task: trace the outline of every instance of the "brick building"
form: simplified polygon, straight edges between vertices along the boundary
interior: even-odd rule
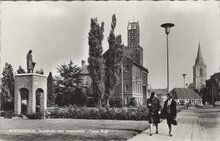
[[[146,100],[147,96],[148,76],[148,69],[146,69],[143,65],[143,49],[140,45],[140,34],[139,23],[137,22],[130,22],[132,23],[128,23],[127,32],[127,47],[126,45],[124,49],[125,49],[124,56],[122,60],[123,64],[122,65],[123,71],[120,71],[120,75],[121,79],[119,86],[114,95],[114,96],[122,98],[125,105],[127,104],[132,97],[134,97],[139,105],[142,105]],[[105,54],[109,52],[107,50],[104,54],[105,57]]]
[[[125,49],[124,56],[122,60],[123,63],[122,63],[120,71],[120,83],[114,95],[116,97],[122,98],[123,100],[124,105],[126,105],[133,96],[135,98],[137,103],[141,105],[146,101],[147,96],[148,76],[148,69],[146,69],[143,65],[143,49],[140,45],[140,34],[139,23],[137,22],[130,22],[132,23],[128,23],[127,32],[128,41],[128,45],[123,49]],[[89,74],[84,73],[81,78],[89,80],[85,82],[91,82],[91,79],[88,79]],[[103,56],[105,57],[108,53],[108,51],[106,51]],[[86,80],[83,80],[83,84],[84,82]],[[83,66],[82,69],[83,71]]]

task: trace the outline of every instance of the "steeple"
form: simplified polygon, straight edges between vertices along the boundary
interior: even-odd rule
[[[195,65],[205,65],[204,62],[204,60],[202,56],[202,51],[201,50],[200,43],[199,43],[197,55],[197,57],[195,61]]]
[[[205,84],[206,76],[206,67],[207,67],[204,62],[204,60],[202,56],[202,52],[201,50],[200,43],[199,43],[197,55],[197,58],[195,60],[195,65],[193,67],[193,77],[194,89],[198,89],[199,91],[204,87],[206,83]]]

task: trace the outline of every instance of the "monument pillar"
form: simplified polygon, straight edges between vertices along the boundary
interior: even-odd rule
[[[16,90],[16,86],[15,88],[14,101],[14,109],[15,115],[20,115],[21,111],[21,96],[19,90]]]

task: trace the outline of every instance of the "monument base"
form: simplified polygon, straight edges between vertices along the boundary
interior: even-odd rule
[[[15,115],[27,114],[28,115],[36,113],[36,111],[38,111],[43,114],[45,114],[47,107],[47,76],[41,75],[42,74],[30,73],[25,73],[23,74],[19,74],[15,75],[15,85],[14,104],[14,111]],[[22,107],[25,107],[26,104],[26,109]]]

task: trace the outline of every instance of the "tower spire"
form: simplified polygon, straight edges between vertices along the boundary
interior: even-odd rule
[[[201,47],[200,46],[200,41],[198,47],[197,59],[202,58],[203,58],[202,55]]]
[[[204,61],[202,55],[201,47],[200,46],[200,41],[198,47],[197,57],[195,63],[196,64],[200,64],[204,65]]]

